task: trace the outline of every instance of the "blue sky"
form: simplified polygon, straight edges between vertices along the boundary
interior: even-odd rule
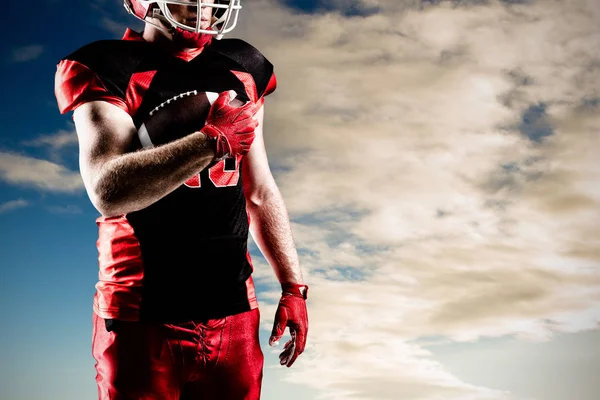
[[[577,8],[560,1],[415,1],[379,0],[293,1],[255,0],[243,9],[236,35],[254,44],[274,63],[279,86],[266,102],[265,139],[271,165],[289,210],[305,276],[311,286],[309,347],[292,369],[279,368],[275,350],[262,346],[267,357],[263,399],[342,400],[430,399],[592,400],[600,388],[591,372],[600,368],[599,340],[600,302],[598,211],[600,196],[597,155],[600,131],[597,56],[588,50],[597,47],[599,7],[594,1],[576,0]],[[38,4],[10,3],[4,11],[1,76],[0,193],[0,317],[3,321],[0,333],[0,398],[10,400],[94,399],[96,392],[91,345],[92,298],[97,277],[96,210],[90,205],[78,174],[76,138],[70,114],[60,116],[54,96],[54,74],[57,60],[93,40],[120,37],[126,25],[139,30],[140,22],[127,15],[119,0],[84,2],[53,0]],[[266,344],[278,291],[271,270],[254,246],[252,250],[263,320],[262,343]]]

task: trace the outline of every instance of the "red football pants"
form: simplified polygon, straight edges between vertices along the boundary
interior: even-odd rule
[[[259,308],[251,311],[219,319],[213,319],[203,323],[196,321],[173,324],[116,321],[115,325],[108,331],[104,320],[93,313],[93,329],[92,352],[96,365],[99,400],[256,400],[260,397],[264,357],[260,346],[258,333],[260,316]]]

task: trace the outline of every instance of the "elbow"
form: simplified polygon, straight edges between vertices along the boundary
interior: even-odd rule
[[[125,213],[122,209],[122,202],[119,201],[114,190],[110,190],[111,186],[106,184],[103,179],[98,179],[88,190],[88,196],[92,204],[101,215],[107,217],[111,217],[121,215]]]
[[[124,214],[126,213],[122,211],[117,207],[113,205],[107,203],[99,202],[93,202],[93,204],[97,211],[104,217],[112,217],[119,216]]]
[[[91,203],[100,214],[105,217],[112,217],[124,214],[120,210],[117,203],[111,200],[105,195],[101,193],[94,192],[92,193],[88,193]]]
[[[279,192],[276,187],[268,186],[264,186],[266,187],[255,188],[249,191],[246,191],[246,198],[247,208],[251,210],[255,210],[261,208],[277,195],[279,195]]]

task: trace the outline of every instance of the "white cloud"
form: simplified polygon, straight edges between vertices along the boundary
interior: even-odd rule
[[[72,205],[58,206],[51,206],[47,207],[48,211],[55,214],[71,215],[82,214],[82,210],[79,206],[70,204]]]
[[[0,203],[0,214],[1,214],[21,208],[23,208],[29,206],[29,202],[23,199],[16,199],[18,200],[7,201],[9,202]]]
[[[510,5],[492,1],[469,5],[465,2],[371,1],[383,11],[370,17],[348,18],[333,14],[311,15],[292,14],[272,1],[260,0],[245,8],[238,33],[260,49],[274,63],[280,87],[266,102],[265,136],[271,164],[283,167],[276,177],[295,223],[294,231],[310,291],[309,312],[311,320],[308,349],[287,379],[319,389],[325,399],[448,399],[520,398],[507,387],[485,388],[456,378],[413,341],[433,335],[457,342],[512,335],[522,340],[551,340],[555,332],[575,332],[597,328],[600,321],[600,234],[596,228],[600,221],[600,168],[598,162],[600,120],[597,106],[581,107],[583,99],[600,99],[597,55],[590,50],[599,46],[598,4],[587,1],[549,1]],[[524,112],[543,103],[552,134],[535,143],[518,130]],[[278,292],[261,293],[264,303],[264,330],[270,330]],[[361,269],[362,282],[339,280],[342,267]],[[565,384],[558,379],[549,385]]]
[[[119,39],[122,37],[125,31],[130,24],[121,21],[117,21],[108,17],[101,18],[101,27],[109,32]],[[127,21],[130,22],[132,21]]]
[[[22,142],[22,145],[26,146],[44,149],[49,161],[55,164],[64,166],[67,165],[65,158],[72,160],[71,162],[76,162],[78,153],[71,150],[77,149],[78,141],[77,135],[74,126],[71,130],[61,129],[52,134],[45,134],[41,135],[36,138]]]
[[[73,193],[82,191],[84,189],[83,182],[78,172],[69,170],[63,166],[44,160],[34,158],[14,153],[0,152],[0,179],[10,184],[12,184],[35,188],[43,191],[67,193]]]
[[[75,146],[79,143],[77,137],[75,130],[66,130],[62,129],[57,132],[53,134],[46,135],[42,135],[32,140],[26,141],[22,143],[26,146],[37,147],[49,147],[55,151],[60,150],[64,148]]]
[[[12,51],[12,61],[18,63],[32,61],[38,58],[44,51],[44,47],[41,45],[34,44],[15,48]]]

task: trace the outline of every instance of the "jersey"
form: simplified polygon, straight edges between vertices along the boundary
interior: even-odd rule
[[[99,266],[99,278],[94,296],[94,311],[102,318],[111,319],[153,321],[169,323],[198,319],[219,318],[258,308],[252,277],[253,267],[247,247],[249,223],[242,181],[243,156],[223,160],[204,170],[171,193],[144,209],[117,217],[101,217],[97,219],[99,234],[97,243]],[[88,101],[100,100],[109,102],[127,111],[138,130],[152,111],[169,99],[192,91],[219,92],[234,89],[241,100],[260,102],[277,87],[272,64],[256,49],[240,39],[214,40],[199,53],[172,53],[142,39],[141,35],[128,29],[122,40],[106,40],[94,42],[77,50],[60,61],[57,68],[55,90],[60,112],[65,113]]]

